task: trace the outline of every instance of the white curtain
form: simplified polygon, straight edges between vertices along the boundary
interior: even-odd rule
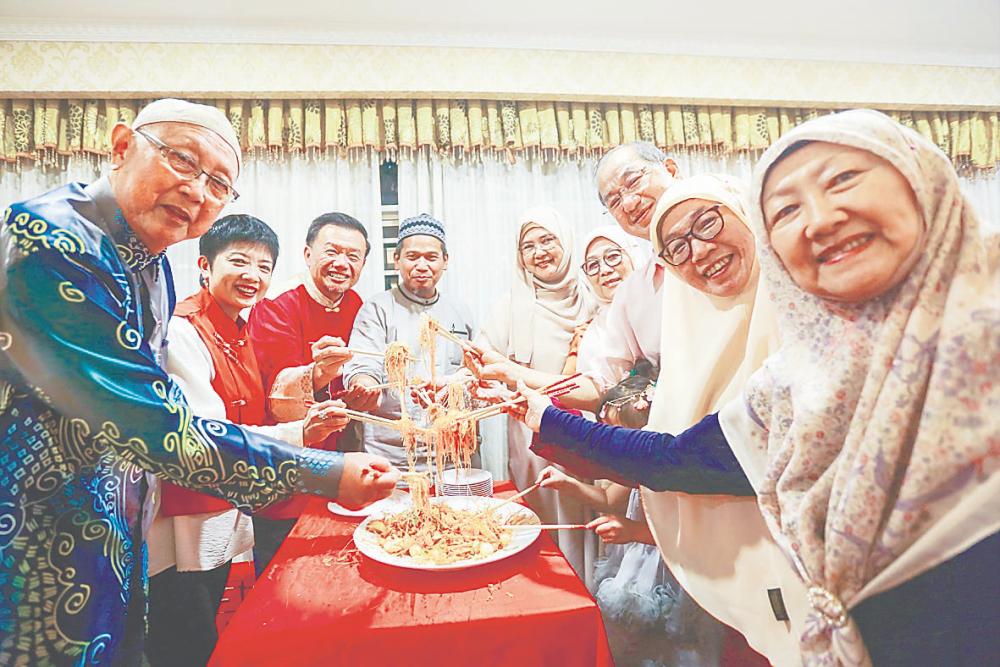
[[[246,213],[258,217],[274,229],[279,239],[280,253],[269,295],[274,296],[291,284],[304,270],[303,251],[305,236],[310,222],[321,213],[338,211],[350,214],[365,225],[373,249],[355,289],[365,298],[384,289],[381,209],[377,158],[362,156],[353,160],[333,159],[315,160],[299,157],[278,161],[248,159],[237,185],[241,198],[225,208],[221,214]],[[12,202],[33,197],[71,181],[89,183],[107,170],[107,163],[96,164],[88,160],[73,158],[62,172],[27,169],[17,172],[6,168],[0,177],[0,194],[4,207]],[[174,275],[178,301],[197,290],[198,240],[189,240],[171,247],[168,252]]]
[[[107,163],[99,164],[92,160],[77,156],[67,159],[65,170],[43,170],[32,167],[17,170],[13,165],[6,165],[0,168],[0,208],[5,208],[12,203],[32,198],[71,182],[89,183],[99,177]]]

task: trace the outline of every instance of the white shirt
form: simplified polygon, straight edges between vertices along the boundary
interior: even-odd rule
[[[157,499],[157,514],[147,535],[150,577],[176,564],[178,571],[203,571],[220,567],[230,560],[249,560],[253,542],[253,531],[250,517],[236,509],[192,515],[165,517],[159,516]],[[209,350],[196,329],[186,318],[172,317],[169,323],[170,338],[166,351],[165,370],[180,387],[194,415],[226,421],[225,404],[211,384],[216,372]],[[296,421],[270,426],[243,425],[249,430],[302,447],[302,421]]]
[[[421,316],[426,313],[461,339],[470,339],[474,328],[470,313],[462,302],[438,293],[433,299],[424,299],[408,293],[401,285],[374,296],[365,302],[356,317],[350,339],[351,346],[357,349],[383,353],[391,342],[404,342],[417,358],[410,371],[428,380],[431,376],[426,355],[420,352],[419,339]],[[395,467],[407,467],[408,463],[401,434],[394,429],[364,424],[364,441],[366,451],[386,457]],[[346,387],[356,375],[367,375],[383,382],[387,380],[383,358],[358,355],[347,361],[343,369],[343,382]],[[436,343],[435,366],[434,373],[437,378],[449,377],[462,367],[462,350],[455,344],[439,337]],[[403,408],[396,390],[387,389],[382,394],[380,405],[373,413],[390,419],[399,419]],[[409,396],[404,396],[406,411],[415,419],[422,419],[422,411]],[[417,471],[426,470],[426,450],[418,445]]]
[[[582,340],[578,355],[577,370],[594,381],[602,394],[622,380],[639,359],[645,358],[655,365],[659,365],[662,322],[662,301],[660,291],[663,268],[651,257],[645,265],[634,271],[617,289],[606,316],[589,327]]]

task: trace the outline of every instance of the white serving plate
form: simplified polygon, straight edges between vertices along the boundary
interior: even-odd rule
[[[540,528],[529,527],[521,528],[513,528],[511,540],[506,547],[482,559],[468,559],[441,565],[417,562],[412,557],[389,554],[379,545],[377,536],[367,530],[367,524],[374,519],[396,514],[405,511],[409,507],[395,507],[370,515],[354,530],[354,541],[359,551],[371,559],[385,564],[408,569],[437,571],[458,570],[496,562],[510,557],[520,552],[532,544],[541,532]],[[455,509],[468,510],[483,510],[503,504],[504,500],[495,498],[451,496],[449,497],[434,497],[429,500],[432,504],[444,503]],[[508,503],[497,511],[497,516],[503,523],[508,521],[517,514],[520,522],[527,524],[540,523],[538,516],[530,509],[517,503]]]
[[[358,517],[366,517],[376,512],[389,511],[395,508],[399,508],[399,511],[410,508],[411,503],[409,493],[396,488],[388,497],[356,510],[352,510],[332,501],[328,503],[328,509],[333,513],[340,516],[357,518]]]

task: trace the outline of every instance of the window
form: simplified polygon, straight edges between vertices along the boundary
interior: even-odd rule
[[[398,276],[394,264],[394,256],[399,228],[398,193],[398,173],[397,164],[392,161],[382,162],[379,169],[381,198],[381,213],[384,262],[385,262],[384,279],[385,289],[390,289],[398,283]]]

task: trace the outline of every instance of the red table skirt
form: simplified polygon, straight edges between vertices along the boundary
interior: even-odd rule
[[[267,665],[434,665],[462,667],[493,665],[539,666],[546,665],[613,665],[601,616],[595,602],[546,533],[524,551],[503,561],[452,572],[422,572],[390,567],[371,561],[356,551],[351,535],[358,522],[335,516],[327,510],[325,501],[315,499],[308,507],[266,571],[240,607],[221,636],[210,663],[213,667]]]

